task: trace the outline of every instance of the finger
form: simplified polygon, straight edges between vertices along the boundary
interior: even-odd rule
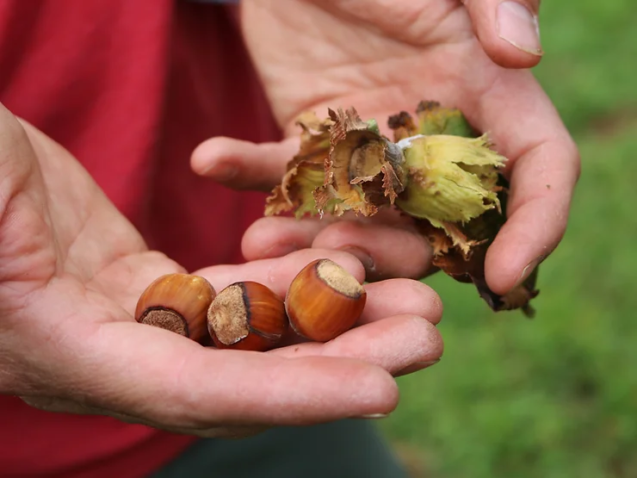
[[[394,277],[421,278],[426,275],[431,265],[432,251],[424,237],[415,231],[412,224],[403,217],[398,218],[388,212],[382,211],[371,220],[343,219],[336,221],[331,218],[299,220],[281,217],[263,218],[253,223],[243,236],[242,251],[247,261],[270,257],[277,257],[299,249],[312,247],[325,249],[344,250],[356,256],[365,266],[367,281],[373,281]]]
[[[418,316],[412,315],[397,315],[352,329],[324,344],[312,343],[297,344],[273,350],[269,354],[291,358],[314,356],[321,356],[344,357],[357,359],[377,365],[393,374],[398,373],[409,367],[418,366],[422,368],[435,364],[441,358],[443,351],[443,343],[440,333],[432,323]]]
[[[489,249],[486,259],[486,279],[491,289],[497,293],[505,293],[532,271],[532,266],[554,250],[565,232],[572,195],[580,173],[580,160],[576,146],[551,103],[530,73],[518,71],[503,71],[499,82],[480,98],[476,117],[472,119],[479,128],[489,132],[498,150],[511,160],[507,168],[510,172],[510,191],[507,209],[508,219]]]
[[[367,295],[365,307],[358,324],[362,325],[382,320],[388,317],[399,315],[412,315],[421,317],[436,325],[441,321],[443,313],[443,304],[438,294],[430,287],[419,281],[397,278],[374,283],[365,284]]]
[[[365,306],[356,326],[361,326],[386,319],[393,316],[406,315],[419,316],[435,325],[441,321],[443,313],[443,304],[438,294],[433,291],[430,287],[419,281],[397,278],[366,284],[365,287],[367,294]],[[295,344],[308,341],[296,335],[292,332],[281,342],[280,346]]]
[[[463,0],[471,18],[476,34],[486,53],[495,63],[507,68],[530,68],[538,64],[541,59],[543,52],[540,41],[538,15],[540,0]]]
[[[311,218],[298,219],[287,217],[265,217],[257,219],[246,231],[242,238],[242,254],[247,261],[253,261],[263,259],[280,257],[301,249],[310,248],[317,234],[329,224],[333,222],[333,217],[327,216],[321,219]]]
[[[209,428],[164,428],[168,431],[175,433],[193,435],[205,438],[240,439],[248,438],[264,432],[272,427],[266,426],[229,426],[227,427],[221,426]]]
[[[246,438],[266,431],[270,427],[260,426],[247,426],[225,427],[221,426],[217,427],[200,429],[198,428],[187,428],[163,426],[161,423],[156,423],[139,417],[90,406],[74,401],[62,399],[54,397],[38,396],[21,396],[20,398],[28,405],[41,410],[54,413],[65,413],[81,415],[102,415],[109,416],[126,423],[143,425],[151,427],[158,428],[174,433],[193,435],[209,438]]]
[[[334,249],[347,251],[357,257],[365,267],[367,281],[374,281],[387,278],[400,277],[417,279],[423,277],[431,266],[432,250],[425,238],[412,229],[398,228],[377,224],[348,221],[349,222],[337,222],[325,228],[315,238],[312,247],[327,249]]]
[[[366,284],[367,299],[362,315],[357,323],[357,327],[366,326],[375,322],[388,320],[389,317],[402,316],[416,316],[426,320],[432,324],[438,324],[442,318],[443,306],[440,297],[428,286],[421,282],[407,279],[389,279],[381,282]],[[412,371],[418,370],[431,364],[429,359],[409,364],[414,367]],[[284,345],[294,345],[305,341],[293,336],[284,341]],[[321,344],[304,343],[304,350],[310,351],[320,348]],[[387,363],[375,361],[374,363],[384,367],[389,365]],[[402,351],[409,355],[411,353],[407,348]],[[393,354],[389,347],[385,347],[388,353]],[[399,370],[401,366],[395,366],[395,370]],[[281,347],[290,351],[290,347]],[[416,342],[416,349],[421,346]]]
[[[131,323],[118,322],[103,325],[90,344],[91,353],[82,356],[94,358],[83,362],[81,369],[73,368],[73,373],[62,377],[61,389],[72,390],[89,405],[137,417],[167,427],[204,429],[225,426],[306,425],[350,417],[389,412],[396,406],[398,397],[396,383],[383,368],[359,360],[317,356],[309,356],[292,360],[269,354],[209,349],[162,329]]]
[[[255,190],[270,191],[275,185],[279,184],[286,170],[286,165],[298,151],[299,138],[291,138],[279,143],[267,143],[257,144],[225,137],[216,137],[206,141],[198,146],[193,153],[191,159],[191,167],[197,174],[208,177],[226,186],[240,190]]]
[[[280,258],[265,259],[257,261],[253,261],[239,265],[227,265],[213,266],[194,272],[208,279],[215,289],[219,291],[238,280],[259,282],[268,287],[280,296],[284,296],[292,280],[305,266],[316,259],[325,258],[331,259],[351,273],[359,282],[363,282],[365,274],[362,264],[352,255],[346,252],[321,249],[316,248],[297,251]]]
[[[279,257],[293,251],[311,247],[318,233],[332,224],[338,222],[352,221],[361,223],[380,224],[397,228],[413,228],[412,220],[392,209],[381,209],[372,217],[361,217],[353,215],[345,215],[338,217],[327,215],[321,218],[313,217],[306,217],[301,220],[289,217],[281,217],[277,216],[260,218],[251,225],[244,234],[242,241],[242,252],[247,261],[273,257]]]

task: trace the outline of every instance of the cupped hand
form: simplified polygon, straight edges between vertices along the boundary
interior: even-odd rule
[[[397,405],[397,388],[393,376],[433,364],[442,354],[442,343],[435,326],[442,312],[437,296],[426,287],[402,279],[368,286],[368,305],[359,325],[328,344],[300,343],[266,353],[214,350],[166,330],[137,323],[132,316],[142,290],[157,276],[184,270],[164,255],[148,250],[140,235],[112,205],[76,160],[64,149],[27,123],[21,123],[0,105],[0,339],[0,393],[19,396],[30,405],[54,412],[102,414],[173,431],[209,436],[241,436],[272,425],[295,425],[389,413]],[[256,279],[282,295],[295,274],[307,263],[319,257],[332,258],[363,280],[363,267],[352,255],[315,249],[237,266],[216,266],[193,272],[205,276],[218,291],[234,281]]]
[[[242,3],[242,24],[246,42],[264,85],[276,117],[288,138],[281,143],[253,144],[226,138],[214,138],[204,143],[193,153],[192,164],[195,171],[235,188],[269,190],[282,179],[286,163],[295,153],[297,134],[294,121],[299,113],[311,109],[324,118],[329,108],[355,106],[363,119],[376,118],[387,135],[386,118],[401,111],[413,111],[420,100],[436,100],[447,106],[460,108],[476,128],[489,133],[498,151],[509,159],[506,171],[511,183],[507,222],[488,251],[485,268],[488,285],[495,293],[506,294],[558,245],[565,231],[571,199],[580,169],[578,151],[547,96],[527,68],[539,63],[542,53],[537,34],[537,1],[459,0],[320,0],[247,0]],[[292,219],[271,218],[258,221],[245,237],[243,254],[252,259],[271,256],[293,248],[314,247],[353,248],[366,263],[372,277],[418,277],[427,273],[431,251],[406,222],[397,225],[392,215],[370,221],[306,222],[301,226]]]

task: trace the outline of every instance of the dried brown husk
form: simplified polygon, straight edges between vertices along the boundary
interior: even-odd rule
[[[298,117],[297,124],[302,128],[299,151],[295,157],[288,163],[286,172],[282,179],[281,184],[276,186],[266,201],[265,216],[277,215],[288,212],[293,212],[297,218],[306,214],[313,215],[318,213],[314,196],[314,191],[323,185],[325,177],[325,164],[330,148],[330,131],[333,124],[332,120],[328,118],[321,120],[312,112],[307,112]]]
[[[363,122],[354,108],[346,110],[338,109],[337,111],[329,110],[330,117],[333,122],[330,139],[331,147],[325,166],[326,175],[324,184],[315,192],[316,203],[319,211],[339,216],[348,211],[365,216],[373,216],[380,207],[392,205],[398,195],[403,189],[403,174],[399,165],[402,160],[402,154],[394,144],[380,134],[374,123]]]

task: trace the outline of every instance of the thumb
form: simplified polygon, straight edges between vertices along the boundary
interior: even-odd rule
[[[264,143],[258,144],[225,137],[215,137],[202,143],[196,148],[191,157],[191,167],[197,174],[208,177],[228,187],[241,190],[250,190],[271,191],[273,187],[279,183],[285,172],[287,164],[298,151],[299,145],[299,138],[290,138],[278,143]]]
[[[485,51],[494,62],[506,68],[529,68],[538,64],[543,54],[540,41],[538,15],[541,0],[462,0],[469,13],[476,34]]]

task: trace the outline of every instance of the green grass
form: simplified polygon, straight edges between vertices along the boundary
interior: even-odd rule
[[[538,315],[531,322],[518,313],[492,314],[477,297],[473,289],[439,274],[428,280],[445,301],[445,318],[439,327],[446,341],[445,355],[439,364],[421,373],[399,379],[402,397],[398,410],[381,425],[414,470],[414,476],[432,478],[584,478],[637,477],[637,133],[637,3],[633,0],[555,0],[543,2],[542,35],[547,55],[535,73],[555,103],[579,145],[584,168],[573,205],[569,228],[560,248],[541,266],[539,285],[542,294],[535,300]]]

